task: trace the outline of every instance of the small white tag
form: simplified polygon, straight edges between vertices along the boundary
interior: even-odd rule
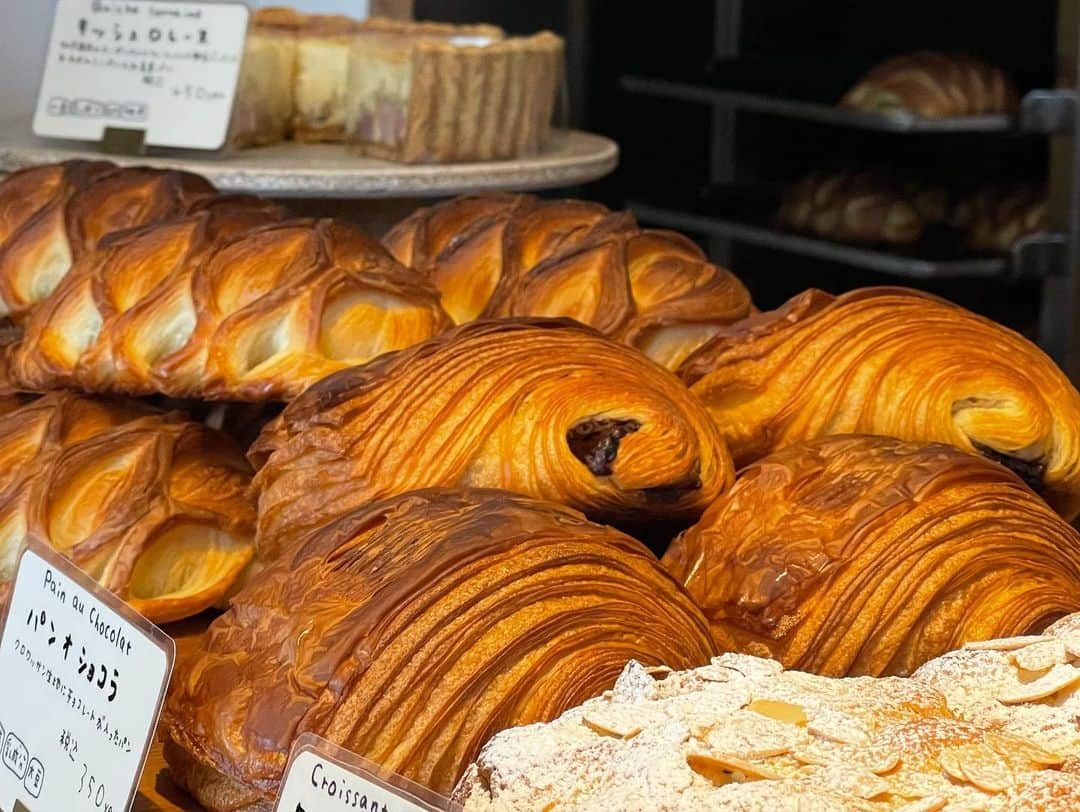
[[[328,812],[346,809],[358,812],[456,812],[460,806],[424,787],[393,773],[312,733],[301,734],[294,744],[275,807],[276,812]]]
[[[493,43],[492,37],[482,36],[462,36],[452,36],[449,40],[451,45],[458,47],[486,47]]]
[[[249,10],[241,3],[146,0],[57,0],[48,52],[32,130],[39,136],[100,141],[107,127],[144,131],[145,145],[214,150],[225,144],[245,41]]]
[[[0,808],[11,811],[18,800],[31,810],[96,810],[116,812],[127,809],[133,800],[158,719],[175,656],[175,645],[166,635],[55,552],[33,546],[22,553],[0,642],[0,728],[3,740],[0,769]]]

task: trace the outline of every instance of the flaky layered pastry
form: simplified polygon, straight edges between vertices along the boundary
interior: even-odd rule
[[[882,437],[836,436],[787,447],[745,468],[734,486],[707,510],[700,521],[674,541],[662,560],[666,568],[684,584],[708,618],[719,649],[776,658],[786,666],[824,674],[909,674],[921,664],[968,641],[1022,634],[1080,608],[1080,536],[1013,474],[998,464],[945,445],[907,443]]]
[[[776,311],[755,316],[722,331],[687,360],[678,372],[705,404],[721,428],[739,468],[791,443],[832,434],[853,433],[875,434],[922,442],[943,442],[999,461],[1016,471],[1062,515],[1071,519],[1080,509],[1080,395],[1056,365],[1032,343],[1004,327],[937,298],[911,290],[896,288],[869,288],[834,297],[813,289],[794,298]]]
[[[752,308],[749,293],[732,273],[709,263],[694,242],[674,232],[640,229],[629,212],[613,213],[599,204],[572,200],[542,201],[530,195],[503,194],[463,197],[417,211],[396,226],[383,241],[398,260],[430,276],[441,293],[444,307],[458,324],[475,319],[511,316],[570,317],[598,329],[606,335],[635,347],[672,369],[719,328],[747,316]]]
[[[344,516],[290,546],[286,554],[232,599],[229,611],[213,622],[195,654],[175,672],[163,721],[166,758],[174,777],[211,811],[270,809],[294,737],[310,730],[436,791],[447,793],[486,740],[499,729],[548,719],[611,686],[628,659],[685,666],[707,662],[714,650],[701,613],[640,543],[610,528],[589,523],[578,512],[502,492],[424,490],[392,498]]]
[[[259,554],[272,559],[298,528],[320,524],[336,514],[394,494],[435,486],[496,487],[576,507],[591,517],[607,521],[692,520],[732,481],[732,465],[718,432],[701,406],[672,374],[632,350],[568,320],[513,320],[472,322],[397,354],[332,375],[309,388],[266,428],[249,453],[259,472]]]
[[[983,719],[964,717],[965,704],[954,705],[945,679],[940,691],[932,680],[893,678],[828,678],[782,669],[778,662],[726,653],[705,666],[681,673],[629,663],[612,690],[551,722],[499,732],[486,746],[453,793],[468,812],[552,809],[566,810],[653,809],[676,810],[862,812],[961,810],[1067,812],[1080,808],[1080,780],[1072,751],[1052,748],[1036,728],[1025,734]]]
[[[163,414],[129,401],[96,400],[67,393],[51,393],[0,418],[0,598],[5,598],[21,549],[31,540],[49,544],[148,618],[159,623],[190,616],[222,601],[253,556],[254,507],[247,493],[251,472],[241,453],[225,436],[173,413]]]
[[[38,303],[50,295],[75,262],[93,250],[107,234],[180,215],[215,192],[207,180],[190,173],[141,167],[119,168],[106,162],[73,161],[24,169],[0,180],[0,315],[20,320]]]
[[[1018,93],[1013,83],[1000,69],[970,56],[923,51],[894,57],[874,67],[840,99],[842,106],[870,112],[890,114],[905,113],[931,118],[1014,113],[1018,105]]]
[[[192,215],[118,235],[81,260],[49,299],[40,305],[26,324],[24,340],[9,351],[9,374],[16,383],[34,392],[67,385],[88,391],[254,401],[292,398],[311,383],[335,371],[426,339],[449,324],[434,289],[422,276],[397,264],[378,243],[345,223],[326,219],[281,220],[281,210],[261,200],[221,200]]]

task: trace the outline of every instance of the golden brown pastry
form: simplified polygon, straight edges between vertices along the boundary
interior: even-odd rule
[[[75,161],[32,168],[11,174],[0,182],[0,295],[0,315],[22,320],[29,310],[54,290],[74,263],[93,249],[106,234],[179,215],[215,192],[207,180],[189,173],[140,167],[118,168],[104,162]]]
[[[610,528],[589,523],[575,511],[502,492],[426,490],[395,497],[345,515],[290,546],[287,554],[232,599],[230,610],[213,622],[195,654],[176,669],[162,723],[171,774],[211,811],[269,809],[295,736],[311,731],[439,792],[447,793],[486,740],[499,729],[548,719],[611,686],[628,659],[680,667],[705,663],[714,652],[702,614],[640,543]]]
[[[423,277],[397,264],[379,244],[343,222],[324,219],[281,220],[281,210],[262,201],[244,198],[204,207],[195,214],[120,235],[81,260],[51,297],[28,320],[24,340],[9,351],[11,379],[32,392],[66,385],[87,391],[249,401],[289,399],[315,381],[335,371],[426,339],[448,326],[436,292]]]
[[[777,658],[785,666],[832,676],[908,674],[928,660],[969,641],[1023,634],[1080,609],[1080,536],[1005,467],[942,444],[914,444],[883,437],[841,435],[789,446],[745,468],[733,488],[714,503],[697,523],[673,542],[662,562],[684,584],[708,618],[719,649]]]
[[[719,424],[738,468],[792,443],[832,434],[851,433],[879,434],[917,442],[942,442],[986,456],[1015,470],[1066,519],[1080,511],[1080,395],[1052,360],[1026,339],[1002,326],[935,297],[903,288],[867,288],[836,297],[812,289],[794,298],[778,310],[755,316],[724,330],[687,360],[679,371]]]
[[[673,375],[634,351],[570,321],[514,319],[466,324],[412,348],[327,377],[304,392],[265,430],[248,455],[259,470],[259,554],[272,559],[299,528],[321,524],[332,516],[385,497],[429,486],[496,487],[576,507],[593,518],[615,522],[694,519],[734,477],[728,453],[707,413]]]
[[[253,556],[254,507],[247,493],[252,473],[239,451],[223,435],[181,418],[177,413],[162,414],[134,402],[90,399],[67,393],[51,393],[0,418],[0,592],[6,592],[20,552],[28,539],[47,543],[73,560],[79,567],[153,621],[158,623],[191,616],[221,601]]]
[[[952,213],[953,225],[967,230],[967,246],[973,250],[984,253],[1008,253],[1019,238],[1050,231],[1047,191],[1043,189],[1026,183],[1010,186],[984,186],[959,202]]]
[[[868,112],[889,114],[906,113],[928,118],[940,118],[1014,113],[1018,105],[1018,95],[1015,85],[1000,69],[969,56],[923,51],[894,57],[874,67],[847,92],[839,103],[843,106]]]
[[[253,10],[250,17],[242,64],[237,86],[229,139],[235,147],[245,147],[271,144],[289,136],[294,112],[294,79],[297,56],[297,33],[305,16],[290,7],[266,7]]]
[[[613,213],[598,204],[572,200],[542,201],[530,195],[503,194],[465,197],[420,210],[397,225],[383,241],[398,259],[430,276],[441,292],[444,306],[458,324],[477,318],[512,316],[570,317],[594,327],[606,335],[640,349],[661,364],[673,368],[720,327],[747,316],[752,308],[749,293],[733,274],[708,262],[695,243],[675,232],[639,229],[630,213]]]

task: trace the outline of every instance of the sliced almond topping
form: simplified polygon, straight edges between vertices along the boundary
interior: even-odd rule
[[[780,721],[801,726],[807,724],[807,719],[804,709],[798,705],[778,700],[756,699],[749,704],[748,709],[764,716]]]
[[[1044,635],[1026,635],[983,641],[967,641],[963,646],[964,650],[1009,651],[1019,649],[1047,639]]]
[[[708,682],[727,682],[731,681],[731,670],[716,665],[712,664],[695,669],[694,674],[700,678]]]
[[[938,756],[938,762],[945,774],[956,781],[961,782],[967,782],[967,777],[961,762],[954,748],[950,748],[942,751]]]
[[[599,735],[608,736],[624,739],[630,739],[641,732],[642,726],[636,723],[627,715],[609,711],[605,713],[596,711],[592,711],[582,716],[582,723],[591,730]]]
[[[849,788],[852,793],[865,800],[870,800],[879,796],[885,795],[891,792],[891,787],[888,782],[871,773],[860,773]]]
[[[777,780],[783,776],[761,765],[731,756],[720,756],[705,754],[689,754],[686,759],[689,767],[697,773],[718,785],[734,782],[765,779]]]
[[[895,769],[901,763],[901,750],[882,747],[875,747],[859,754],[858,763],[877,775],[885,774]]]
[[[982,743],[971,743],[953,747],[952,751],[958,761],[969,783],[988,793],[1000,793],[1009,788],[1014,782],[1014,776],[1002,757]]]
[[[946,807],[948,799],[944,797],[935,795],[919,799],[908,803],[898,808],[897,812],[938,812]]]
[[[1054,666],[1046,673],[1034,680],[1009,687],[997,695],[997,699],[1004,704],[1017,704],[1039,700],[1053,695],[1075,684],[1080,681],[1080,670],[1070,665],[1064,664],[1059,664]]]
[[[1050,638],[1014,651],[1011,658],[1018,667],[1026,671],[1037,672],[1047,671],[1056,665],[1067,662],[1067,652],[1063,641]]]
[[[817,713],[808,724],[808,731],[814,735],[833,742],[854,745],[863,745],[869,743],[870,735],[858,720],[843,714],[827,712]]]
[[[1071,631],[1061,635],[1058,638],[1063,644],[1069,657],[1073,659],[1080,659],[1080,631]]]
[[[1028,740],[987,732],[984,736],[986,743],[996,752],[1007,760],[1027,762],[1038,767],[1056,767],[1062,765],[1065,761],[1065,757],[1045,749]]]

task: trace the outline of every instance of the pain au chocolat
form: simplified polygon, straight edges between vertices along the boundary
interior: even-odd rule
[[[679,374],[705,404],[724,433],[738,468],[788,444],[832,434],[866,433],[924,442],[944,442],[1010,466],[1067,519],[1080,511],[1080,395],[1056,365],[1032,343],[1008,329],[935,297],[902,288],[868,288],[835,297],[813,289],[797,296],[777,310],[755,316],[722,331],[685,361]]]
[[[129,401],[97,400],[68,393],[50,393],[0,418],[0,594],[7,591],[21,549],[29,540],[47,543],[73,560],[79,567],[153,621],[164,622],[190,616],[220,602],[235,583],[253,556],[254,507],[247,494],[251,471],[239,450],[223,435],[173,413],[165,414]]]
[[[850,674],[910,674],[923,663],[968,641],[1025,634],[1080,608],[1080,536],[1011,472],[990,461],[941,444],[913,444],[882,437],[836,436],[787,447],[745,468],[733,488],[706,511],[701,521],[675,540],[663,558],[664,566],[685,585],[709,619],[719,649],[774,657],[786,666],[834,676]]]
[[[322,523],[329,516],[386,497],[426,486],[496,487],[576,507],[595,519],[612,521],[693,520],[733,480],[733,469],[726,449],[707,413],[676,377],[637,352],[567,320],[517,319],[472,322],[411,348],[332,375],[309,388],[266,428],[248,454],[259,469],[259,554],[270,558],[298,528]]]
[[[505,727],[547,720],[610,687],[628,660],[682,667],[706,663],[714,650],[702,615],[642,544],[610,528],[590,523],[574,510],[498,491],[434,489],[394,497],[344,515],[292,544],[284,555],[232,599],[229,611],[213,622],[194,654],[176,669],[162,722],[167,762],[174,777],[211,811],[270,809],[295,736],[309,730],[438,792],[447,793],[489,737]]]
[[[180,215],[215,192],[209,182],[199,176],[184,172],[141,167],[119,168],[107,162],[72,161],[30,168],[15,172],[0,181],[0,315],[20,321],[33,307],[51,293],[68,272],[74,262],[93,250],[107,234]]]
[[[343,222],[326,219],[282,219],[281,209],[253,198],[224,198],[192,214],[118,235],[81,260],[48,300],[42,303],[27,322],[23,340],[9,350],[9,375],[16,384],[33,392],[64,386],[90,391],[139,395],[162,393],[173,397],[249,401],[288,399],[327,374],[428,338],[449,325],[434,289],[424,277],[396,263],[378,243]]]
[[[697,244],[674,232],[640,229],[629,212],[613,213],[599,204],[572,200],[543,201],[531,195],[501,194],[463,197],[417,211],[393,228],[383,242],[400,261],[430,276],[442,295],[443,305],[457,324],[479,318],[515,316],[570,317],[589,325],[615,340],[630,344],[669,368],[673,368],[722,326],[746,317],[753,309],[748,291],[732,273],[708,262]]]

